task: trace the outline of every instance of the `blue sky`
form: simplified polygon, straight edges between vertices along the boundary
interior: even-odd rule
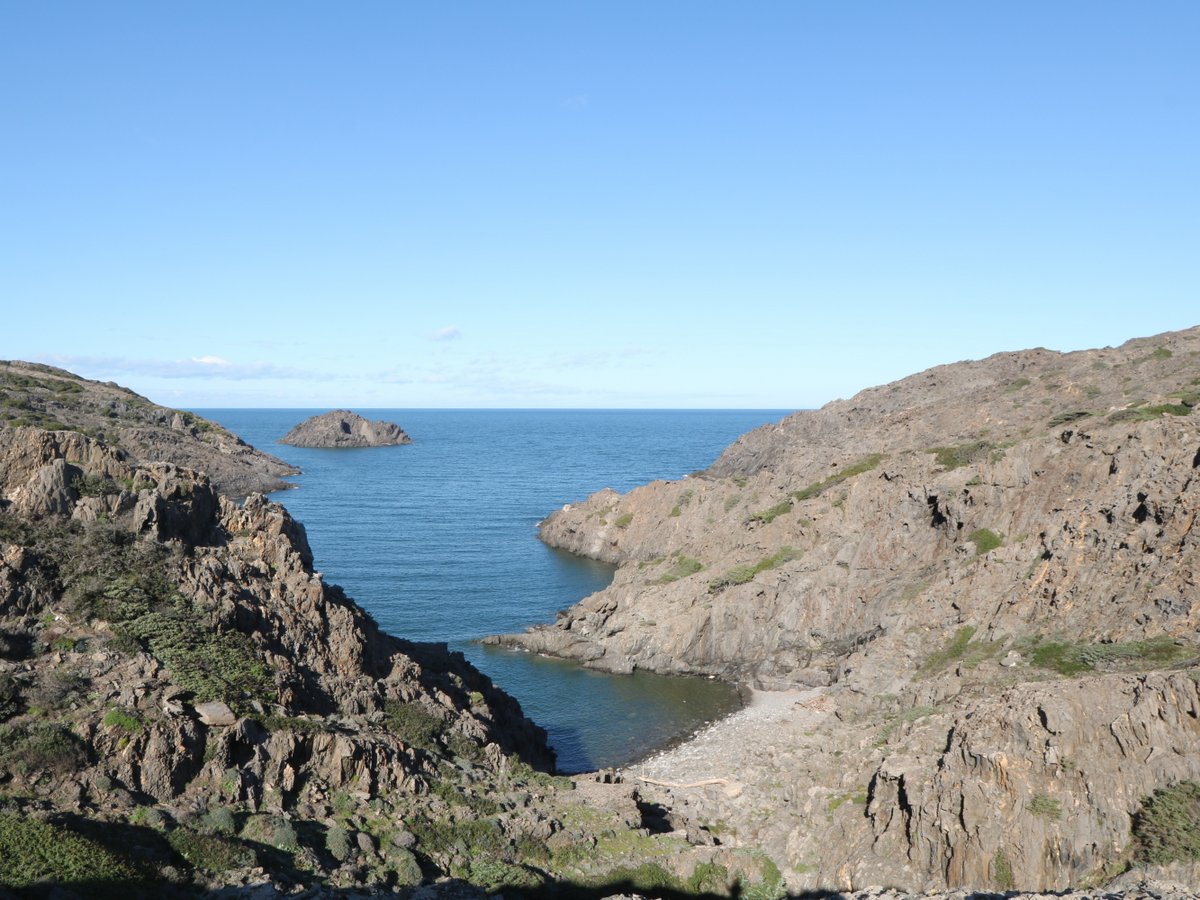
[[[808,407],[936,364],[1034,346],[1077,350],[1200,323],[1200,53],[1200,5],[1193,2],[595,2],[292,2],[12,2],[0,8],[0,299],[0,357],[48,361],[179,406]]]

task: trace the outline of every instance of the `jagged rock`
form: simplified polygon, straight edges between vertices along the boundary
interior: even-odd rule
[[[349,410],[337,410],[311,417],[293,428],[281,439],[280,443],[309,448],[347,448],[401,445],[411,443],[411,439],[397,424],[379,420],[369,420]]]
[[[15,496],[13,505],[16,512],[33,517],[49,515],[70,515],[79,496],[71,482],[82,475],[81,470],[62,459],[56,459],[35,471],[22,490]]]
[[[163,460],[207,473],[218,491],[237,498],[253,491],[273,491],[293,486],[282,477],[299,473],[297,468],[250,446],[222,426],[195,415],[158,406],[127,389],[111,384],[84,379],[62,369],[20,361],[0,361],[0,397],[23,410],[22,419],[42,421],[40,427],[27,426],[28,431],[38,433],[46,446],[57,445],[63,457],[90,473],[114,475],[121,459],[130,462],[153,462]],[[25,481],[27,476],[11,472],[9,467],[45,464],[50,460],[21,441],[18,452],[0,446],[0,484]],[[85,445],[83,432],[103,437]],[[0,428],[11,428],[0,419]]]

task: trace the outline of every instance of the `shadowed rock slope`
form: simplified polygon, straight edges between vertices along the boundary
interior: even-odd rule
[[[1129,861],[1133,818],[1152,791],[1200,779],[1200,669],[1200,545],[1194,528],[1200,489],[1200,328],[1083,352],[1025,351],[937,368],[753,431],[733,444],[708,470],[677,482],[656,482],[622,496],[607,490],[549,515],[539,531],[547,544],[620,565],[613,584],[540,627],[500,641],[605,669],[711,674],[768,688],[822,688],[833,713],[805,754],[786,742],[809,743],[799,732],[772,739],[775,760],[755,771],[786,797],[770,814],[715,797],[702,815],[737,823],[797,876],[792,884],[1063,888],[1119,870]],[[862,800],[830,816],[839,792]]]

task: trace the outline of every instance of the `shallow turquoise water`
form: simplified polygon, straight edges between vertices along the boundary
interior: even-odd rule
[[[251,444],[301,467],[297,489],[273,495],[306,525],[317,568],[370,612],[387,631],[412,640],[448,642],[520,701],[527,714],[547,729],[562,771],[577,771],[629,762],[735,708],[738,696],[732,687],[706,679],[603,675],[572,664],[478,645],[478,638],[552,620],[556,612],[610,583],[610,567],[547,548],[536,538],[536,523],[552,510],[608,486],[622,492],[656,478],[677,478],[708,465],[739,434],[785,415],[785,411],[684,411],[358,410],[367,416],[399,422],[415,441],[409,446],[346,450],[315,450],[278,445],[277,439],[316,410],[195,410],[233,430]]]

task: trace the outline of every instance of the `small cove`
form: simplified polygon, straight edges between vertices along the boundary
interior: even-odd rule
[[[594,672],[570,663],[479,645],[478,638],[552,620],[556,612],[610,583],[612,568],[547,548],[536,537],[536,523],[551,510],[608,486],[623,492],[655,478],[677,478],[708,465],[737,435],[787,414],[783,411],[357,410],[366,416],[398,422],[414,439],[410,446],[349,450],[315,450],[278,445],[277,439],[298,422],[321,410],[195,410],[224,425],[252,444],[302,468],[297,489],[273,494],[306,526],[317,568],[370,612],[385,630],[411,640],[447,642],[519,700],[526,713],[546,729],[565,772],[626,764],[739,707],[737,689],[713,680],[651,675],[616,676]]]

